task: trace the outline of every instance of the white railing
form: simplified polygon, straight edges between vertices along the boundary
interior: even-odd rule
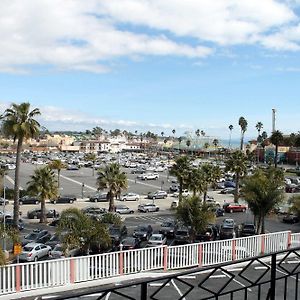
[[[300,246],[300,233],[291,234],[291,231],[287,231],[241,238],[200,243],[177,246],[167,246],[155,247],[133,250],[108,253],[97,255],[46,261],[8,265],[0,268],[0,295],[35,289],[47,288],[117,276],[140,272],[155,270],[170,270],[200,266],[205,266],[252,257],[262,254],[266,254],[277,251]]]

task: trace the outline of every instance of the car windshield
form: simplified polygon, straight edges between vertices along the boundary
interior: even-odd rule
[[[179,230],[175,233],[178,235],[186,235],[189,233],[187,231],[183,230]]]
[[[33,247],[25,246],[23,249],[24,252],[31,252],[33,249]]]
[[[54,251],[58,251],[63,252],[63,250],[62,246],[56,246],[54,249]]]
[[[139,227],[138,226],[137,231],[144,231],[142,232],[147,231],[147,228],[145,227]]]
[[[250,224],[246,224],[242,227],[245,229],[254,229],[254,225]]]
[[[153,236],[149,239],[157,241],[161,240],[161,237],[159,236]]]
[[[126,244],[126,245],[130,244],[134,244],[135,240],[134,238],[126,238],[128,239],[124,239],[122,242],[122,244]]]

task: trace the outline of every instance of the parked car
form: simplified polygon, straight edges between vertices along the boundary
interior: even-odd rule
[[[225,181],[224,184],[225,188],[235,188],[236,186],[235,182],[231,181]]]
[[[153,234],[149,237],[148,241],[148,245],[153,246],[161,246],[166,244],[167,238],[162,234]]]
[[[127,235],[127,230],[126,226],[120,226],[112,225],[110,226],[109,227],[109,234],[112,241],[113,245],[119,245],[120,242],[123,236]]]
[[[224,219],[221,225],[221,226],[230,227],[235,227],[236,225],[234,220],[229,218],[225,218],[227,219]]]
[[[223,209],[224,207],[225,212],[233,213],[234,212],[245,212],[247,210],[247,206],[243,204],[235,203],[227,203],[229,204],[224,204]]]
[[[159,207],[155,204],[147,203],[149,204],[142,204],[138,205],[138,211],[141,212],[155,212],[159,211]]]
[[[1,197],[0,198],[0,204],[1,206],[5,204],[6,205],[10,204],[9,203],[9,201],[8,200]]]
[[[57,259],[67,257],[73,257],[78,256],[83,253],[82,252],[80,248],[76,248],[69,250],[66,254],[65,252],[62,245],[60,244],[58,244],[50,251],[49,256],[49,257],[53,259]]]
[[[29,210],[27,213],[27,218],[30,219],[39,219],[41,215],[41,209],[38,208],[38,209]],[[54,209],[47,210],[46,208],[46,217],[49,218],[57,218],[59,217],[59,213]]]
[[[169,187],[170,192],[178,192],[179,190],[179,185],[177,184],[171,184],[170,189]]]
[[[235,190],[235,188],[231,187],[227,187],[229,188],[225,188],[220,191],[221,194],[234,194]]]
[[[153,230],[151,225],[140,225],[134,230],[133,235],[133,237],[138,238],[141,240],[148,240],[153,231]]]
[[[181,227],[183,228],[178,228],[175,233],[174,238],[176,240],[184,241],[188,241],[190,240],[190,236],[189,231],[187,228],[185,228]]]
[[[182,196],[185,197],[187,197],[191,195],[189,191],[186,189],[185,188],[182,192]],[[175,192],[171,195],[174,197],[179,197],[179,191]]]
[[[299,193],[300,191],[300,185],[298,185],[291,183],[293,184],[286,185],[285,188],[285,192],[290,193]]]
[[[89,200],[91,202],[106,202],[108,201],[107,197],[107,193],[99,193],[95,194],[96,195],[90,197]]]
[[[55,199],[51,199],[50,202],[54,204],[59,203],[70,203],[70,204],[74,202],[75,200],[76,202],[76,197],[72,196],[61,196]]]
[[[225,210],[224,209],[219,207],[215,207],[214,210],[216,218],[217,217],[224,216],[225,214]]]
[[[211,241],[215,240],[219,238],[219,231],[216,225],[210,225],[206,227],[205,231],[200,233],[196,234],[194,241],[194,242],[198,243],[199,242],[204,242]]]
[[[140,240],[138,238],[132,237],[127,237],[121,241],[120,246],[120,250],[122,247],[122,250],[126,250],[137,249],[140,247]]]
[[[106,210],[108,209],[104,208],[91,206],[92,207],[87,207],[82,209],[82,212],[89,216],[101,216],[108,211]]]
[[[299,216],[298,216],[294,214],[287,214],[283,217],[282,221],[285,223],[298,223],[299,221]]]
[[[45,235],[48,235],[49,232],[47,230],[43,230],[39,231],[38,230],[34,231],[30,233],[23,237],[22,242],[22,246],[23,246],[31,242],[34,242],[40,238]]]
[[[68,165],[67,168],[67,170],[76,171],[74,170],[79,170],[79,167],[76,165]]]
[[[47,242],[51,239],[52,235],[49,231],[48,233],[45,234],[35,240],[36,243],[46,244],[46,242]]]
[[[147,199],[162,199],[167,198],[167,192],[160,190],[157,191],[148,193],[147,197],[149,198]]]
[[[61,240],[59,235],[55,233],[55,234],[51,236],[51,238],[44,244],[48,246],[49,246],[53,249],[56,245],[61,243]]]
[[[37,198],[28,196],[23,196],[25,197],[21,197],[19,200],[19,204],[21,205],[26,204],[39,204],[40,202]]]
[[[235,228],[231,226],[229,226],[223,225],[222,227],[221,225],[220,232],[220,238],[221,240],[226,239],[231,239],[236,237]]]
[[[241,229],[240,236],[243,237],[251,236],[256,234],[256,226],[252,223],[244,223],[241,225]]]
[[[23,247],[23,251],[22,252],[19,256],[19,260],[22,261],[37,261],[41,258],[49,255],[51,250],[51,247],[49,246],[44,245],[44,244],[32,242],[33,243],[28,243],[27,245]]]
[[[129,208],[128,206],[124,205],[116,205],[115,208],[115,212],[121,214],[133,214],[134,212],[134,210]]]
[[[10,228],[14,227],[14,225],[13,218],[9,217],[5,218],[5,221],[6,227],[12,227]],[[19,219],[17,226],[17,229],[20,230],[20,231],[24,229],[25,227],[24,223],[22,219]]]
[[[127,193],[123,195],[120,200],[123,201],[137,201],[141,198],[140,197],[138,194],[134,193]]]
[[[162,234],[167,237],[174,237],[175,232],[177,228],[175,221],[166,221],[162,223],[160,229],[159,228],[159,233]]]

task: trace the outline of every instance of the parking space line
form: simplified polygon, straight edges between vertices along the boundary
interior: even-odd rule
[[[134,183],[143,185],[156,188],[157,189],[159,189],[159,186],[158,185],[154,185],[142,182],[138,180],[126,179],[130,182],[134,182]]]
[[[65,179],[71,182],[78,184],[78,185],[82,186],[82,182],[80,182],[70,178],[63,175],[60,175],[60,177]],[[85,183],[85,188],[88,188],[94,191],[97,191],[97,189],[86,184]]]
[[[184,276],[180,276],[177,278],[184,279],[196,279],[196,276],[186,275]]]
[[[182,297],[184,295],[182,293],[178,287],[175,283],[173,279],[172,278],[171,282],[176,290],[177,290],[178,294]],[[185,296],[184,298],[181,299],[185,300]]]
[[[153,282],[155,283],[150,283],[149,286],[155,287],[159,287],[164,285],[164,283],[158,283],[160,282],[157,283]],[[170,284],[168,283],[164,286],[170,286]]]
[[[232,280],[243,287],[246,287],[246,285],[245,285],[236,279],[234,277]],[[225,274],[225,276],[231,278],[229,275],[222,271],[223,274]],[[248,288],[246,289],[251,292],[252,292],[252,289]]]
[[[208,277],[210,278],[224,278],[227,276],[225,275],[219,274],[221,275],[214,275]]]

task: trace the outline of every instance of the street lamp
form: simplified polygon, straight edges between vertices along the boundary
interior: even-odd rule
[[[81,191],[82,199],[84,198],[84,189],[85,185],[86,184],[82,183],[82,187]]]

